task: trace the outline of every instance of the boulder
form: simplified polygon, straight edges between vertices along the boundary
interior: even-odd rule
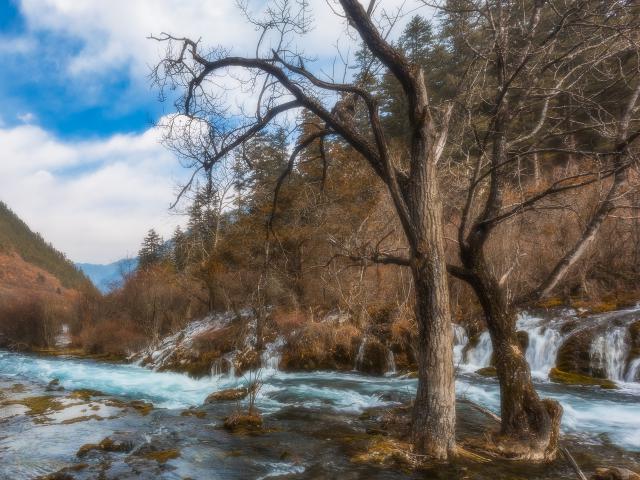
[[[375,375],[383,375],[387,369],[387,361],[388,349],[378,339],[368,339],[364,345],[362,361],[358,363],[358,370],[364,373]]]
[[[614,467],[608,468],[597,468],[594,474],[591,478],[591,480],[640,480],[640,475],[634,472],[624,468]]]
[[[205,399],[205,404],[207,404],[224,401],[238,401],[244,399],[248,395],[249,391],[247,388],[232,388],[218,391],[211,394]]]
[[[591,364],[591,345],[596,334],[595,329],[585,329],[574,334],[568,337],[561,346],[558,351],[556,362],[556,367],[560,370],[564,372],[598,378],[605,378],[606,376],[604,372],[593,370]]]

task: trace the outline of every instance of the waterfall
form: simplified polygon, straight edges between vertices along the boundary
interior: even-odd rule
[[[231,379],[235,378],[235,364],[234,359],[236,352],[230,352],[215,360],[212,364],[210,374],[213,378],[226,376]]]
[[[264,369],[268,370],[277,371],[279,367],[282,355],[282,348],[286,343],[284,337],[278,337],[275,341],[270,343],[266,344],[261,356],[261,364]]]
[[[517,329],[526,332],[528,336],[528,344],[526,352],[526,358],[532,372],[537,376],[547,378],[549,370],[555,366],[557,354],[565,338],[558,329],[558,325],[554,323],[549,323],[542,325],[543,320],[535,317],[531,317],[526,314],[521,314],[518,320]]]
[[[592,344],[590,349],[592,369],[599,369],[603,371],[608,379],[616,381],[625,381],[630,375],[625,376],[626,365],[629,351],[629,342],[627,332],[627,326],[612,328],[606,331],[595,339]]]
[[[391,349],[387,349],[386,364],[386,370],[385,375],[389,376],[390,375],[394,375],[397,373],[394,355],[393,351]]]
[[[467,351],[464,364],[470,369],[477,369],[489,366],[493,350],[492,348],[491,339],[488,331],[484,331],[479,337],[476,345]]]
[[[354,369],[359,370],[362,365],[364,358],[365,349],[367,340],[367,336],[364,336],[361,342],[356,356]]]
[[[635,358],[629,365],[625,378],[625,382],[636,382],[640,381],[640,358]]]
[[[463,364],[463,351],[468,342],[468,339],[465,328],[460,325],[453,323],[454,344],[453,352],[454,358],[454,365],[457,366]]]

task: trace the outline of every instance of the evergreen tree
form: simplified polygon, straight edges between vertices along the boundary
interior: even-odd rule
[[[179,226],[177,226],[172,237],[172,260],[176,270],[180,272],[184,271],[188,261],[188,252],[187,237]]]
[[[144,239],[138,254],[139,268],[145,269],[158,263],[163,259],[163,241],[159,234],[152,227],[148,232]]]

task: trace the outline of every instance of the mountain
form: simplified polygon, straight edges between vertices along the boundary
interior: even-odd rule
[[[137,267],[138,263],[138,259],[124,259],[108,264],[77,263],[76,267],[80,269],[93,283],[102,293],[107,293],[121,285],[125,276],[133,272]]]
[[[34,232],[4,203],[0,201],[0,299],[18,296],[36,295],[53,296],[61,299],[76,295],[78,291],[93,288],[88,278],[61,252],[57,250],[39,234]]]

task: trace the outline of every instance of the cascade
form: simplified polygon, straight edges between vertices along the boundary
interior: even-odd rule
[[[477,343],[474,347],[469,349],[466,353],[466,357],[463,364],[465,366],[469,369],[473,370],[489,366],[493,350],[492,347],[490,335],[488,331],[484,331],[479,337]]]
[[[356,356],[354,368],[355,370],[359,370],[362,365],[364,358],[365,349],[367,341],[367,337],[365,336],[364,336],[361,342]]]
[[[526,332],[528,336],[528,346],[525,354],[532,373],[539,377],[547,378],[549,370],[555,366],[557,354],[565,338],[559,330],[559,324],[550,321],[543,325],[544,320],[536,317],[531,317],[525,313],[519,316],[516,329]]]
[[[626,326],[610,328],[595,339],[592,344],[590,349],[591,357],[591,367],[595,370],[601,370],[605,372],[607,378],[616,381],[625,381],[627,377],[625,375],[626,365],[629,352],[629,343]]]
[[[454,365],[457,366],[463,363],[463,351],[468,342],[468,339],[466,331],[461,325],[453,323],[452,326],[453,327],[454,343],[453,353],[454,359]]]
[[[278,371],[282,355],[282,348],[285,344],[285,339],[282,337],[278,337],[275,341],[267,344],[264,349],[261,356],[261,366],[267,370],[271,370]]]
[[[394,354],[392,350],[391,349],[387,349],[386,364],[386,370],[385,375],[394,375],[397,373]]]

